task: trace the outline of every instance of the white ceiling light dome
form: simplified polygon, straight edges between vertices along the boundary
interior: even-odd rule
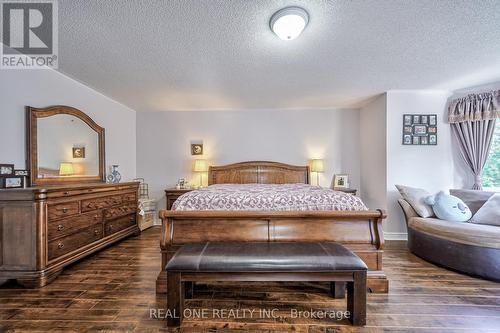
[[[292,40],[296,38],[300,35],[307,25],[309,20],[309,16],[306,10],[302,8],[298,7],[287,7],[278,11],[271,17],[270,22],[270,28],[280,39],[285,40]]]

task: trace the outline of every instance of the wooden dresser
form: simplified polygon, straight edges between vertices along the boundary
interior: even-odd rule
[[[9,279],[15,279],[24,287],[41,287],[52,281],[67,265],[127,236],[140,233],[137,223],[137,197],[138,183],[108,184],[104,183],[35,187],[23,189],[0,190],[0,284]]]

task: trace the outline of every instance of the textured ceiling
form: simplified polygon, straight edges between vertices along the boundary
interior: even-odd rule
[[[329,108],[355,106],[372,96],[391,89],[454,89],[500,79],[500,1],[452,0],[359,0],[311,1],[275,0],[59,0],[59,47],[60,71],[138,111],[251,109],[290,108]],[[276,10],[289,5],[300,5],[310,13],[310,22],[301,36],[293,41],[281,41],[269,29],[269,19]]]

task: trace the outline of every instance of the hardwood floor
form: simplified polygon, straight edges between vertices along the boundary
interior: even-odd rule
[[[293,318],[291,310],[345,310],[345,300],[333,300],[327,294],[328,286],[324,284],[298,283],[248,283],[244,284],[224,283],[197,286],[193,299],[187,301],[186,308],[195,310],[205,308],[210,315],[221,309],[240,309],[239,316],[244,318],[228,318],[219,312],[219,316],[227,319],[186,319],[179,332],[318,332],[328,333],[339,332],[404,332],[500,332],[500,284],[473,278],[436,267],[408,253],[402,242],[388,242],[388,248],[384,256],[384,267],[390,281],[390,294],[369,294],[367,326],[363,328],[350,327],[345,320],[339,322],[329,319]],[[165,315],[156,309],[166,309],[166,299],[155,296],[155,281],[159,268],[159,228],[150,228],[138,237],[131,237],[67,268],[52,284],[40,289],[24,289],[10,283],[0,287],[0,332],[151,332],[168,331],[162,319],[151,318],[151,314]],[[280,318],[264,318],[258,315],[260,309],[266,309]],[[255,310],[251,319],[249,310]]]

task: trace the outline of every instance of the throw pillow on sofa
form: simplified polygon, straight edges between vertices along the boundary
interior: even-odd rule
[[[462,200],[456,197],[447,194],[442,191],[437,194],[433,196],[428,196],[425,200],[426,204],[432,205],[434,212],[438,218],[444,220],[448,221],[465,222],[469,220],[472,216],[471,210],[469,208]]]
[[[433,208],[425,202],[424,199],[430,195],[430,193],[423,189],[415,188],[410,187],[401,185],[395,185],[398,190],[400,194],[411,206],[419,216],[425,218],[434,216]]]
[[[490,192],[478,190],[460,189],[450,189],[450,195],[460,198],[470,209],[473,215],[483,206],[494,193],[495,192]]]
[[[477,212],[470,221],[471,223],[480,224],[500,226],[500,193],[496,193],[491,196],[488,200]]]

